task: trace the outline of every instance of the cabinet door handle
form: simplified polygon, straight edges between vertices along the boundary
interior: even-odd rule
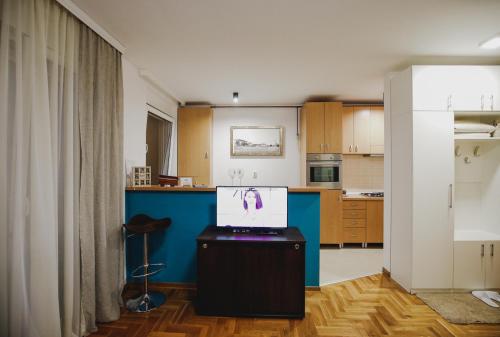
[[[205,159],[208,159],[208,152],[205,152],[205,156],[204,154]]]
[[[355,145],[355,152],[358,152],[358,145]]]
[[[481,246],[481,257],[484,257],[484,250],[485,246],[483,243]]]
[[[452,110],[452,95],[449,95],[447,99],[447,109],[448,111]]]
[[[490,256],[493,257],[494,255],[494,244],[490,244]]]
[[[320,152],[324,151],[323,150],[323,144],[320,144]]]
[[[449,184],[449,189],[448,193],[449,205],[448,205],[450,209],[453,208],[453,184]]]
[[[492,95],[494,94],[490,95],[490,110],[493,111],[494,109],[494,95]]]
[[[295,244],[294,247],[295,250],[299,250],[300,246],[299,244]]]
[[[352,152],[352,145],[349,145],[349,152]]]
[[[203,243],[202,246],[203,249],[206,249],[208,247],[207,243]]]

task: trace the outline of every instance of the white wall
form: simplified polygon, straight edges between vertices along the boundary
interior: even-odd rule
[[[122,57],[124,97],[124,154],[125,166],[128,173],[132,166],[141,166],[145,165],[146,157],[146,127],[148,110],[161,116],[161,112],[148,106],[147,103],[151,104],[174,118],[174,124],[172,149],[171,166],[172,170],[170,173],[175,175],[177,170],[176,135],[177,102],[163,93],[145,80],[140,76],[138,68],[124,57]]]
[[[267,185],[300,186],[300,152],[297,134],[297,120],[296,109],[292,108],[221,108],[214,109],[213,128],[213,155],[212,168],[214,185],[231,185],[231,179],[228,174],[228,170],[232,168],[236,169],[241,168],[246,172],[241,183],[247,185]],[[285,127],[284,138],[284,153],[283,157],[246,158],[230,156],[230,126],[281,126]],[[239,184],[239,179],[235,178],[234,184]],[[252,178],[255,171],[257,178]]]
[[[383,241],[384,239],[383,258],[383,266],[387,271],[391,272],[391,227],[392,183],[392,155],[391,112],[391,80],[395,75],[395,73],[388,73],[385,79],[384,86],[384,130],[386,130],[384,133],[384,226]]]
[[[132,166],[140,166],[145,165],[145,154],[146,126],[147,118],[146,107],[147,95],[146,84],[139,75],[138,69],[131,63],[122,57],[123,78],[124,112],[124,157],[127,170]]]

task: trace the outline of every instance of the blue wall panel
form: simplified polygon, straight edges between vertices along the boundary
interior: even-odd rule
[[[216,224],[216,192],[164,192],[142,191],[126,191],[126,222],[135,214],[144,213],[156,218],[167,217],[172,218],[172,225],[165,232],[150,234],[150,263],[163,262],[167,264],[164,270],[149,279],[154,282],[196,283],[196,237],[204,230],[206,226]],[[298,227],[306,239],[306,286],[319,286],[319,249],[320,197],[319,193],[289,193],[288,197],[289,219],[289,226]],[[134,236],[127,239],[126,248],[126,262],[127,278],[130,283],[136,281],[129,275],[134,268],[142,263],[142,236]]]

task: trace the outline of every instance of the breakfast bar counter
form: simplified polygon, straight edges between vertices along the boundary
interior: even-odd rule
[[[178,283],[195,283],[197,266],[196,255],[196,238],[207,226],[216,224],[216,187],[173,187],[145,186],[143,187],[128,187],[125,192],[125,220],[128,221],[132,216],[143,213],[155,218],[171,217],[172,223],[169,229],[164,232],[159,232],[151,235],[149,241],[150,263],[166,262],[166,268],[149,279],[153,282]],[[320,192],[325,189],[319,188],[300,187],[294,188],[290,187],[288,191],[288,227],[297,227],[306,239],[306,269],[305,286],[319,287]],[[134,268],[142,263],[142,237],[138,236],[127,237],[126,248],[126,269],[128,282],[140,282],[131,276],[131,272]]]
[[[143,186],[127,187],[125,191],[150,191],[159,192],[157,191],[164,192],[215,192],[217,187],[181,187],[177,186],[173,187],[165,186],[153,185],[151,186]],[[288,193],[318,193],[322,191],[328,189],[323,187],[288,187]]]

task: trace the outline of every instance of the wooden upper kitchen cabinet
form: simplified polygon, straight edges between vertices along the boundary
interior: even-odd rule
[[[342,126],[343,130],[342,151],[343,154],[383,154],[384,126],[383,107],[373,106],[345,106],[343,109]]]
[[[309,102],[304,104],[302,112],[305,115],[303,119],[306,125],[305,129],[306,135],[306,153],[341,153],[342,149],[342,102]]]
[[[342,224],[342,190],[325,190],[321,192],[320,199],[320,244],[338,244],[342,243],[342,233],[343,229]]]
[[[325,105],[324,135],[325,139],[325,153],[342,153],[342,102],[326,102]]]
[[[370,109],[370,154],[384,154],[384,106],[371,106]]]
[[[306,149],[307,153],[323,153],[324,135],[324,103],[314,102],[306,103],[305,102],[302,112],[305,116],[306,130]]]
[[[178,176],[193,177],[193,183],[211,185],[211,143],[212,123],[213,113],[211,107],[182,107],[178,109],[178,124],[177,128],[178,150]]]
[[[384,219],[383,217],[384,209],[384,205],[382,200],[368,200],[366,203],[366,211],[367,233],[367,243],[383,243],[383,223]]]

